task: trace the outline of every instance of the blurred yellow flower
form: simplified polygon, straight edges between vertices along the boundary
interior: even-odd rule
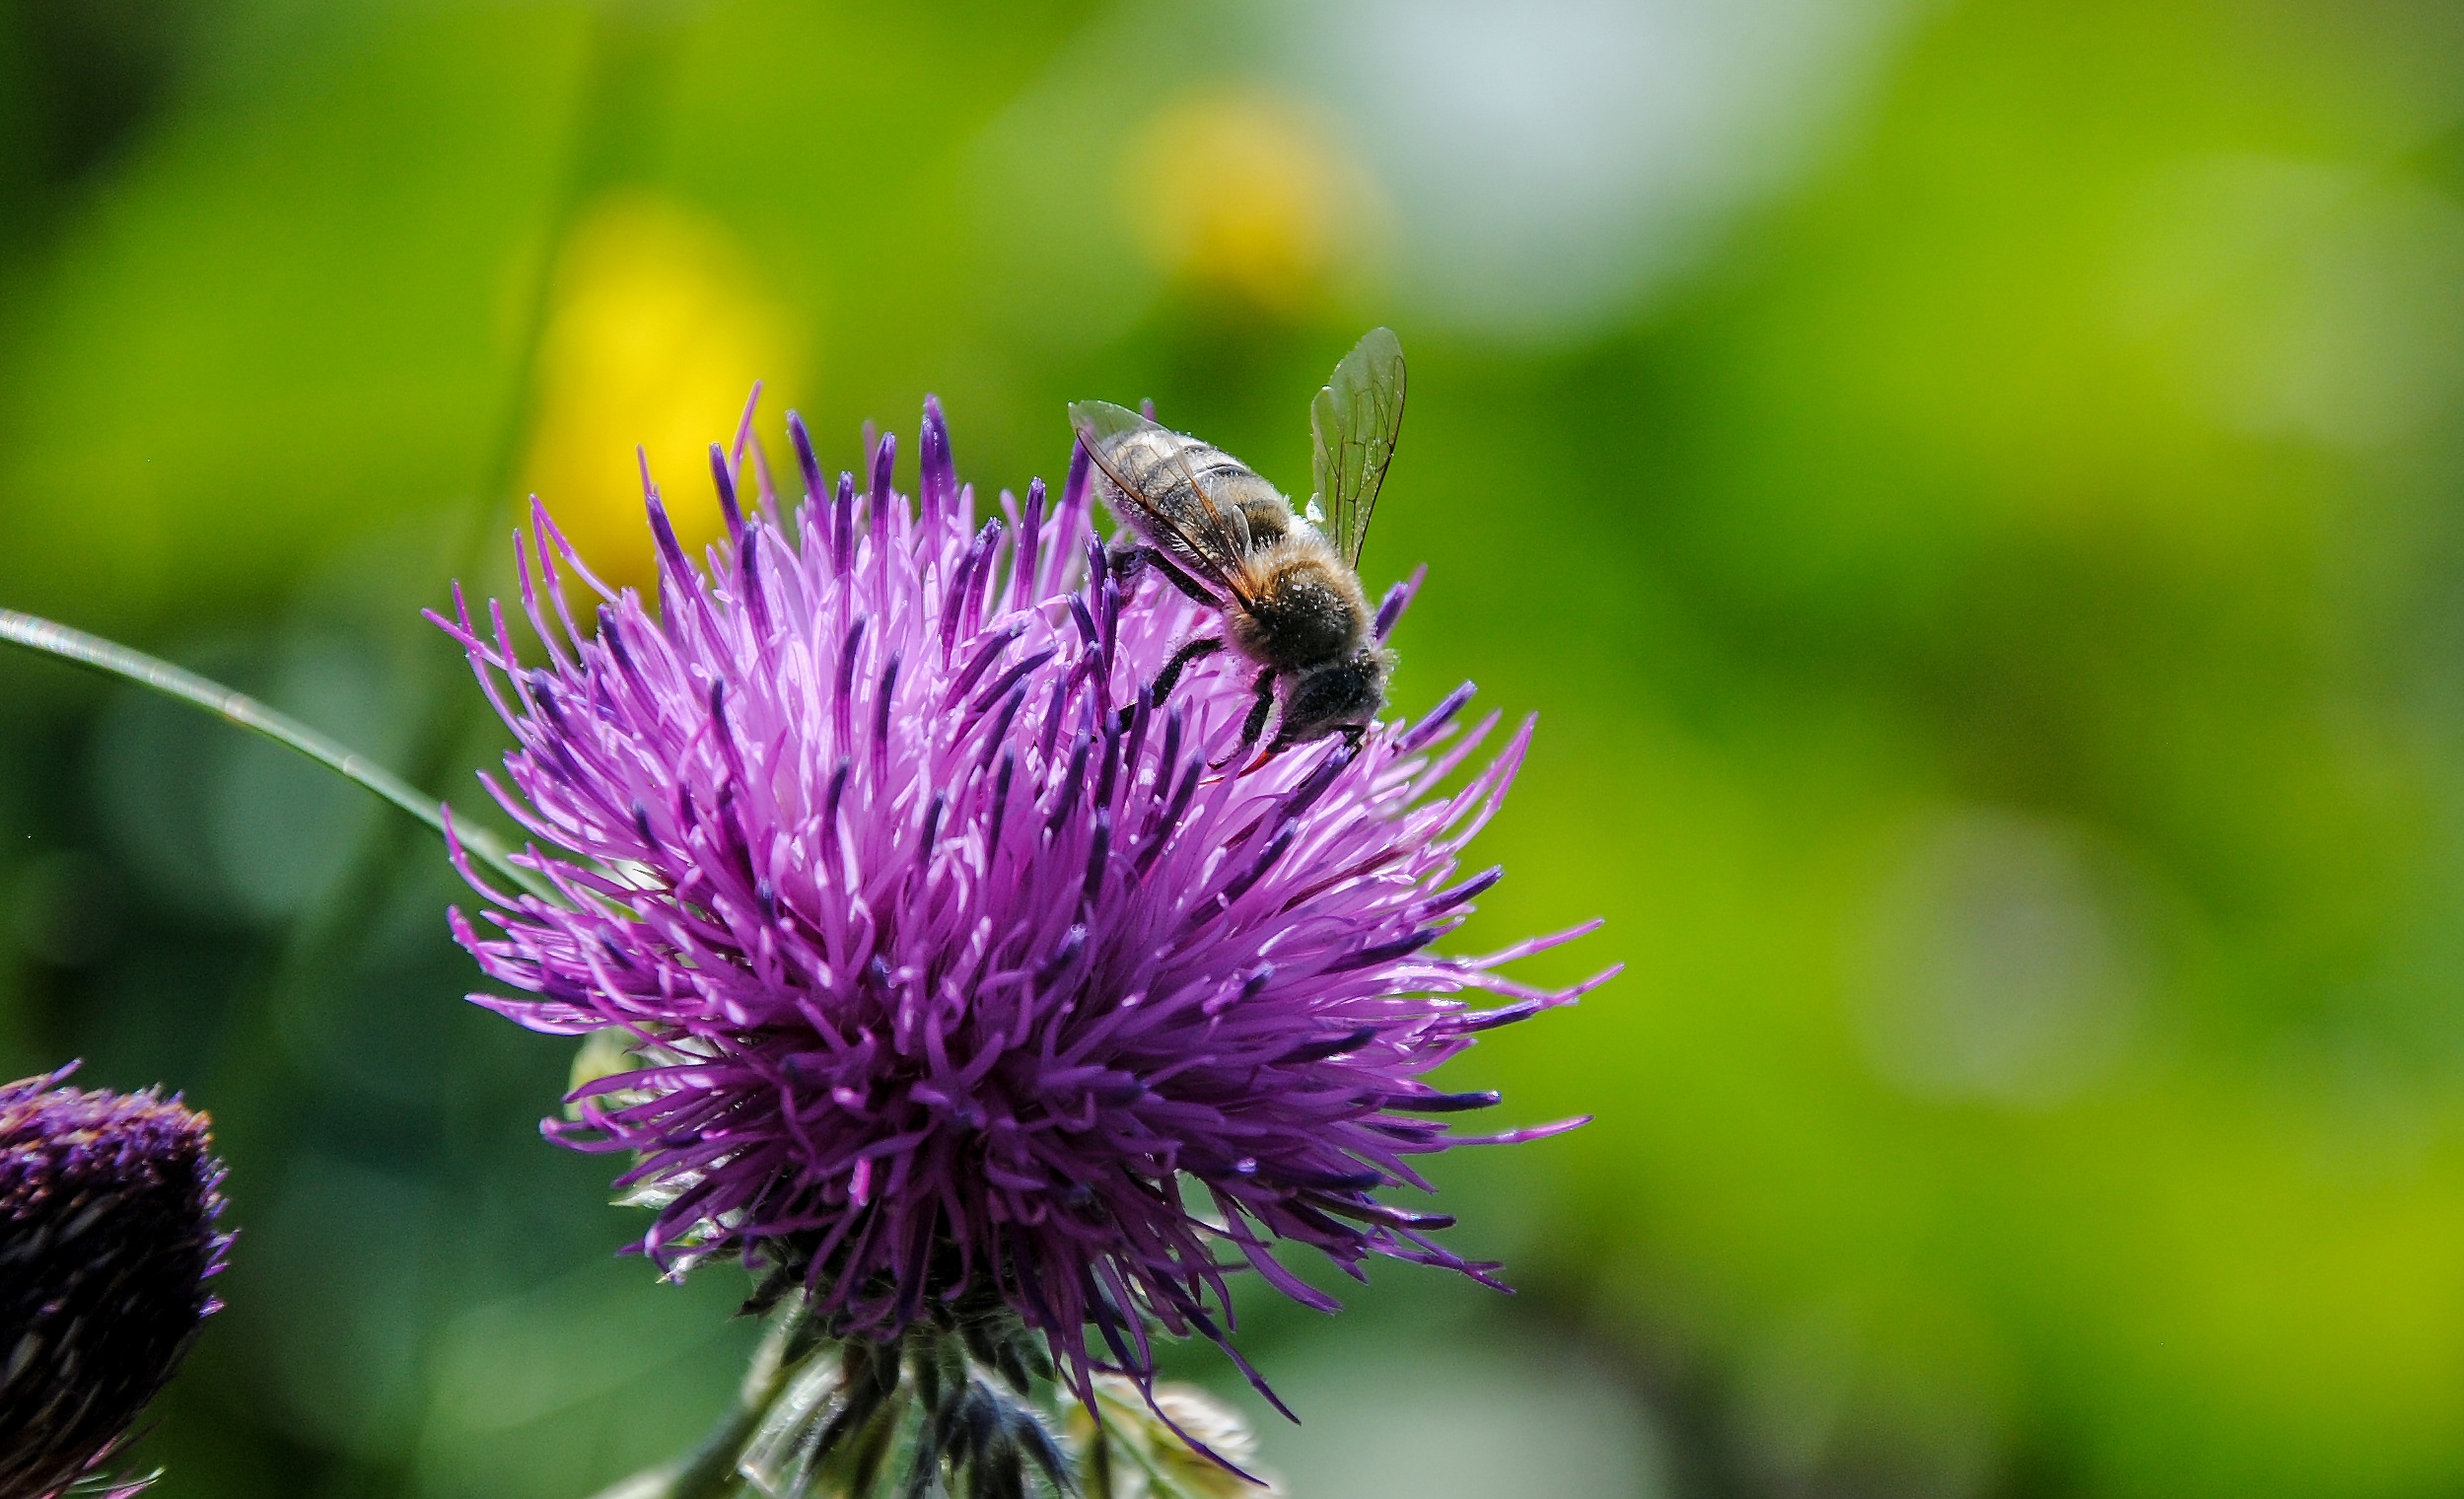
[[[648,584],[656,576],[649,534],[643,525],[636,445],[646,451],[680,538],[690,551],[714,538],[721,524],[707,469],[707,445],[733,434],[753,381],[791,377],[795,339],[787,315],[761,293],[741,249],[722,226],[668,199],[630,193],[603,201],[580,220],[560,251],[536,366],[537,403],[524,476],[594,570],[613,586]]]
[[[1122,206],[1132,232],[1158,268],[1177,280],[1233,295],[1265,310],[1294,314],[1320,300],[1334,283],[1356,267],[1376,221],[1377,191],[1316,110],[1300,102],[1252,89],[1213,89],[1176,100],[1147,121],[1134,138]]]

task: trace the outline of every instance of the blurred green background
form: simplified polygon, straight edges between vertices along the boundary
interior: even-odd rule
[[[1530,967],[1558,979],[1623,958],[1630,974],[1574,1012],[1497,1036],[1457,1068],[1524,1119],[1596,1111],[1575,1137],[1450,1164],[1462,1245],[1513,1259],[1513,1301],[1393,1265],[1336,1321],[1258,1302],[1248,1346],[1309,1422],[1263,1436],[1302,1496],[2433,1495],[2464,1490],[2464,17],[2436,0],[1292,0],[893,6],[330,0],[0,0],[0,602],[120,636],[244,684],[465,802],[493,746],[454,651],[414,617],[455,576],[501,588],[508,502],[535,487],[609,572],[644,566],[628,468],[639,440],[680,490],[757,374],[848,464],[867,418],[909,433],[927,390],[949,404],[962,472],[989,489],[1061,469],[1066,398],[1141,396],[1292,486],[1306,472],[1305,399],[1362,327],[1389,321],[1412,351],[1413,407],[1366,567],[1373,586],[1428,561],[1397,690],[1410,709],[1474,677],[1491,704],[1543,717],[1530,769],[1482,851],[1512,871],[1465,939],[1475,947],[1600,913],[1606,932]],[[222,727],[26,657],[0,659],[0,1077],[85,1056],[93,1083],[178,1086],[217,1117],[241,1241],[217,1318],[145,1443],[168,1494],[572,1498],[685,1446],[728,1398],[749,1341],[727,1269],[675,1290],[609,1253],[641,1221],[604,1203],[607,1166],[541,1143],[568,1050],[474,1010],[440,912],[456,889],[424,834]]]

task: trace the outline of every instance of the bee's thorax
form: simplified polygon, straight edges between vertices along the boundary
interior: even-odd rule
[[[1253,607],[1247,611],[1235,611],[1232,624],[1235,645],[1254,661],[1286,671],[1298,671],[1347,657],[1359,650],[1367,635],[1370,613],[1360,583],[1323,538],[1305,525],[1295,525],[1282,538],[1251,553],[1248,571],[1254,587]]]

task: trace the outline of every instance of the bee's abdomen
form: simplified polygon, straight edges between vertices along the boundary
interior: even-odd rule
[[[1220,449],[1185,435],[1156,430],[1141,430],[1120,435],[1104,456],[1141,496],[1195,539],[1205,535],[1206,501],[1225,514],[1237,511],[1247,525],[1252,549],[1282,538],[1294,519],[1289,501],[1265,479]]]

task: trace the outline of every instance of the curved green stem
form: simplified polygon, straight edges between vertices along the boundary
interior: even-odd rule
[[[115,677],[213,714],[304,755],[357,783],[446,836],[448,809],[366,756],[247,695],[145,653],[35,615],[0,607],[0,640]],[[554,889],[534,873],[514,863],[503,843],[484,827],[458,820],[450,832],[475,861],[540,898],[562,903]]]

